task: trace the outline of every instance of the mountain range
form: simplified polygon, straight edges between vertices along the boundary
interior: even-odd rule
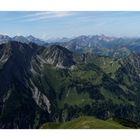
[[[124,56],[126,55],[127,57],[130,53],[130,51],[132,51],[136,53],[140,53],[140,38],[138,37],[129,38],[125,37],[111,37],[103,35],[84,35],[76,37],[70,38],[63,37],[63,38],[50,39],[46,39],[46,41],[43,40],[35,37],[31,35],[27,36],[18,36],[10,37],[6,35],[0,35],[0,44],[2,44],[11,41],[15,41],[28,44],[30,43],[34,43],[41,46],[47,46],[45,47],[52,45],[59,45],[64,47],[74,52],[89,52],[94,53],[98,55],[119,57]]]
[[[24,37],[26,36],[18,36],[10,37],[7,35],[0,35],[0,44],[9,42],[10,41],[15,41],[28,44],[31,43],[35,43],[39,45],[42,45],[46,43],[46,42],[31,35]]]
[[[21,36],[12,38],[1,35],[0,38],[0,112],[0,128],[140,128],[140,68],[139,39],[133,38],[120,38],[101,36],[82,36],[68,40],[65,42],[59,42],[47,43],[31,36],[25,37],[27,38]],[[86,122],[84,126],[84,121]]]
[[[85,36],[87,35],[84,35],[69,39],[65,39],[65,41],[62,40],[64,39],[57,40],[50,43],[48,44],[58,44],[68,49],[73,52],[78,52],[83,53],[87,52],[96,54],[102,56],[109,56],[117,58],[122,57],[124,57],[130,55],[130,52],[139,53],[140,53],[140,38],[138,37],[131,38],[125,37],[110,37],[103,35],[93,35]]]

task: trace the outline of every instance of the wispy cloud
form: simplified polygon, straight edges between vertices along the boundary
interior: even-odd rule
[[[27,15],[23,17],[23,21],[35,21],[49,19],[56,18],[60,18],[70,16],[74,14],[73,12],[66,12],[62,11],[64,12],[60,11],[58,12],[56,11],[54,12],[40,12],[32,14]]]
[[[15,21],[28,22],[30,22],[44,20],[52,19],[57,18],[61,18],[71,16],[77,13],[73,12],[67,11],[45,11],[43,12],[38,12],[28,13],[27,11],[27,14],[22,15],[15,18],[10,18],[6,20],[8,20],[13,21],[11,20]]]

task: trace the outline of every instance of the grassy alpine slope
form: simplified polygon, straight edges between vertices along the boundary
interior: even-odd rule
[[[43,129],[59,129],[57,128],[62,129],[125,129],[129,127],[126,127],[113,120],[109,119],[110,120],[101,120],[94,117],[84,116],[85,117],[80,117],[67,122],[61,123],[46,123],[40,127]]]

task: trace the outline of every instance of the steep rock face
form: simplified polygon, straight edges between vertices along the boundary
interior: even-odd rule
[[[7,61],[9,58],[11,54],[11,49],[7,46],[1,45],[0,50],[0,62],[1,68],[3,64],[4,65]]]
[[[48,113],[51,113],[50,106],[51,105],[50,102],[46,96],[45,94],[44,96],[43,92],[42,94],[40,90],[39,92],[38,86],[37,88],[31,79],[30,81],[31,85],[32,85],[30,89],[31,89],[33,98],[37,105],[42,109],[46,111],[48,111]]]
[[[43,56],[46,62],[49,64],[55,65],[56,67],[63,68],[70,68],[75,65],[75,63],[73,59],[73,55],[72,52],[71,52],[65,48],[58,45],[53,45],[48,48],[47,49],[47,50],[44,56]]]
[[[0,127],[3,128],[31,128],[36,127],[38,126],[33,126],[36,116],[36,112],[39,116],[43,113],[40,112],[44,112],[43,115],[47,115],[45,120],[49,119],[49,114],[51,113],[50,104],[50,102],[46,95],[40,91],[36,85],[35,81],[32,80],[33,73],[30,70],[30,66],[32,58],[36,55],[37,50],[37,46],[32,46],[33,44],[30,45],[24,44],[17,42],[10,42],[0,46],[1,51],[0,66],[1,64],[0,75],[0,106],[1,120]],[[36,125],[38,125],[42,119],[40,119]]]
[[[29,65],[29,61],[31,58],[31,56],[30,56],[32,52],[31,53],[31,48],[30,48],[26,46],[22,46],[24,45],[19,43],[13,42],[9,42],[11,43],[7,43],[0,46],[1,50],[2,50],[1,54],[2,54],[1,60],[1,64],[3,64],[3,65],[0,72],[1,86],[5,83],[10,83],[12,79],[12,77],[15,77],[22,82],[23,82],[23,79],[21,78],[25,78],[26,74],[27,74],[25,70],[26,69],[28,69]],[[5,57],[5,61],[6,60],[4,64],[3,63]],[[8,84],[7,87],[9,87]],[[3,89],[2,87],[1,90]]]

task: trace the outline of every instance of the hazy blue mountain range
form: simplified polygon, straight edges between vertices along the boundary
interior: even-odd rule
[[[63,46],[71,51],[84,52],[90,52],[94,53],[98,55],[108,56],[119,57],[124,55],[128,56],[130,53],[130,51],[132,51],[136,53],[139,53],[140,51],[139,47],[140,45],[140,38],[135,38],[119,37],[121,38],[115,37],[110,37],[103,35],[90,35],[88,36],[84,35],[76,37],[70,38],[65,38],[67,37],[62,38],[52,39],[44,41],[35,37],[31,35],[27,36],[18,36],[10,37],[6,35],[0,35],[0,44],[5,43],[9,41],[15,41],[28,44],[30,43],[34,43],[38,45],[40,45],[49,46],[54,44]]]
[[[116,57],[118,58],[123,56],[124,57],[129,55],[131,50],[131,52],[139,53],[140,51],[140,38],[135,38],[119,37],[121,38],[115,37],[110,37],[103,35],[95,35],[87,36],[83,35],[78,37],[77,37],[64,41],[58,40],[55,42],[49,44],[57,44],[61,45],[66,48],[70,50],[71,51],[76,52],[74,51],[81,52],[89,52],[102,56],[107,56]]]
[[[10,37],[6,35],[0,35],[0,44],[5,43],[11,41],[15,41],[28,44],[31,43],[35,43],[39,45],[42,45],[46,43],[46,42],[31,35],[24,37],[26,36],[18,36]]]

